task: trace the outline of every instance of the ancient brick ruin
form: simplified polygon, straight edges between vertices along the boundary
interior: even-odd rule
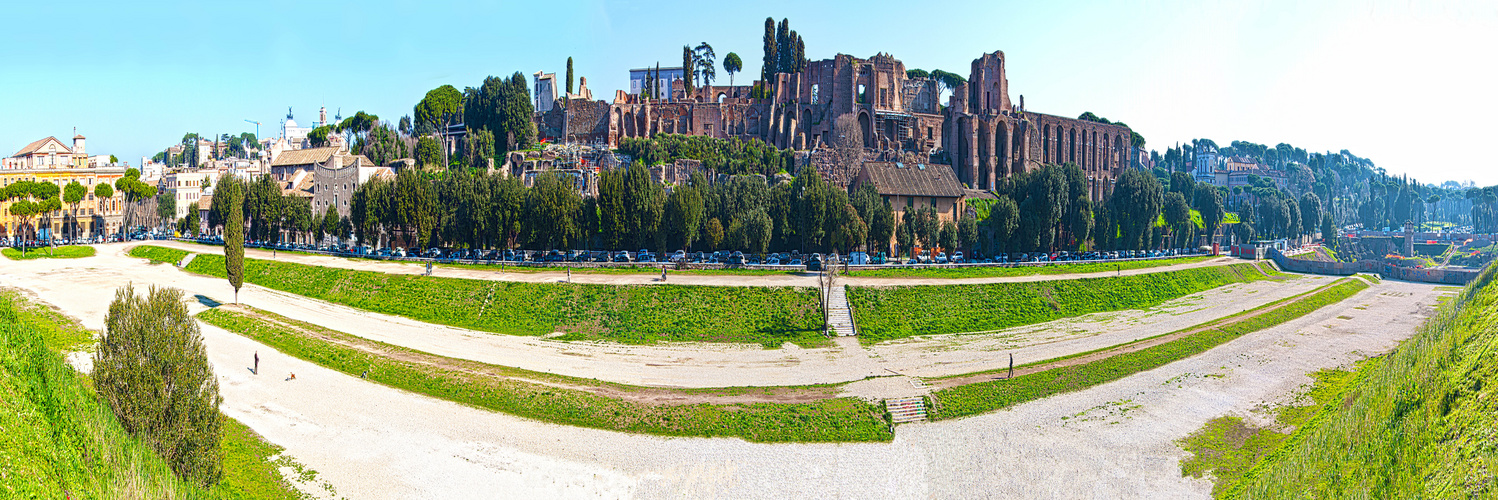
[[[706,86],[687,93],[678,79],[669,91],[669,97],[649,99],[619,91],[612,102],[572,100],[538,117],[540,136],[560,140],[616,146],[622,138],[668,133],[760,140],[777,147],[809,151],[813,163],[828,150],[837,118],[853,115],[862,131],[866,160],[910,160],[951,166],[960,182],[976,189],[993,189],[1000,178],[1047,164],[1077,163],[1088,176],[1093,200],[1107,195],[1120,171],[1128,165],[1131,132],[1127,127],[1030,112],[1010,100],[1003,52],[995,51],[973,60],[968,82],[955,88],[945,109],[939,105],[939,86],[932,78],[908,78],[904,64],[886,53],[863,59],[839,53],[835,58],[809,63],[801,73],[779,73],[767,84],[765,98],[750,98],[753,86]],[[834,179],[849,181],[856,172],[829,172]]]

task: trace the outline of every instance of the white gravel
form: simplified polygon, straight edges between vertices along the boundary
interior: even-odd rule
[[[962,420],[901,426],[892,444],[754,444],[735,439],[662,438],[544,424],[410,394],[339,374],[284,356],[244,338],[205,325],[205,341],[223,389],[224,411],[267,437],[336,488],[338,496],[353,498],[633,497],[656,498],[914,497],[1139,498],[1208,497],[1210,483],[1180,477],[1177,462],[1184,454],[1172,443],[1219,415],[1248,413],[1261,402],[1278,400],[1311,380],[1305,374],[1387,350],[1411,334],[1439,293],[1431,285],[1389,282],[1295,321],[1229,342],[1204,354],[1108,384]],[[127,279],[202,290],[207,285],[165,266],[122,265],[105,248],[97,258],[72,261],[0,262],[0,286],[23,286],[91,327],[99,327],[113,289]],[[263,375],[252,376],[247,368],[253,351],[260,351]],[[294,371],[298,380],[283,380]]]

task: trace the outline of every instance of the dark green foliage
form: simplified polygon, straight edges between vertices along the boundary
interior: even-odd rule
[[[453,85],[443,85],[428,92],[425,96],[414,108],[415,122],[413,126],[419,130],[418,135],[423,135],[440,130],[460,119],[463,111],[463,96]]]
[[[532,119],[534,105],[526,78],[520,72],[515,72],[508,79],[491,76],[485,78],[480,87],[466,89],[462,112],[465,125],[474,130],[487,130],[493,134],[495,154],[501,156],[512,150],[530,148],[534,142],[537,133]]]
[[[727,72],[730,78],[730,86],[733,86],[733,79],[735,74],[743,70],[743,61],[735,52],[729,52],[724,58],[722,62],[725,72]]]
[[[1117,229],[1119,236],[1116,247],[1122,249],[1143,249],[1149,244],[1146,237],[1163,207],[1163,192],[1156,177],[1138,170],[1130,169],[1124,171],[1119,177],[1109,201],[1109,209],[1110,219]]]
[[[220,437],[223,416],[217,410],[221,403],[217,383],[207,359],[197,324],[189,315],[180,290],[151,288],[145,296],[137,296],[132,286],[128,285],[118,291],[106,318],[106,332],[100,341],[94,364],[94,378],[100,396],[109,402],[124,429],[147,443],[183,478],[205,486],[216,484],[222,475]]]
[[[703,168],[719,173],[734,175],[755,174],[771,176],[778,172],[791,169],[793,155],[791,149],[780,150],[757,139],[743,140],[737,138],[723,139],[696,135],[658,134],[649,138],[625,138],[620,141],[619,151],[649,165],[674,162],[679,159],[701,160]]]
[[[243,202],[245,191],[245,185],[235,177],[226,174],[221,180],[213,203],[218,206],[221,202],[224,210],[223,221],[224,253],[225,275],[235,291],[235,300],[237,304],[237,294],[244,282],[244,229]]]
[[[882,287],[849,287],[847,296],[854,310],[862,341],[871,342],[914,336],[989,331],[1100,312],[1151,307],[1176,298],[1229,284],[1261,280],[1265,277],[1246,263],[1127,276],[1066,280],[968,285],[937,285]]]
[[[1120,354],[1090,363],[1051,369],[1010,379],[976,383],[941,390],[932,395],[942,403],[931,414],[933,420],[957,418],[979,414],[1050,396],[1055,394],[1079,390],[1152,369],[1208,350],[1230,340],[1301,317],[1329,304],[1336,303],[1368,287],[1367,283],[1356,279],[1347,279],[1271,311],[1204,331],[1198,332],[1170,342]]]
[[[269,288],[359,308],[439,324],[512,335],[542,335],[561,331],[576,339],[599,338],[634,344],[669,341],[746,342],[778,347],[785,342],[817,345],[826,341],[819,333],[822,322],[814,288],[725,287],[660,285],[628,286],[503,282],[376,273],[251,259],[246,262],[247,281]],[[209,275],[221,275],[222,261],[215,255],[198,255],[186,270]]]

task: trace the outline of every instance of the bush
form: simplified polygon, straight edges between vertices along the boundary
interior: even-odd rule
[[[872,342],[912,336],[989,331],[1100,312],[1151,307],[1173,299],[1230,284],[1267,279],[1259,270],[1246,263],[1129,276],[1013,283],[880,287],[848,287],[848,298],[854,309],[862,340]]]
[[[216,484],[221,476],[220,434],[223,416],[217,411],[222,399],[206,355],[197,323],[188,313],[181,290],[152,287],[145,296],[138,296],[130,284],[118,290],[106,317],[106,331],[99,344],[95,360],[95,381],[100,395],[109,402],[124,429],[146,442],[183,478],[205,486]]]
[[[904,268],[900,267],[849,271],[846,275],[852,277],[889,278],[965,278],[1000,277],[1063,274],[1095,273],[1197,263],[1217,257],[1210,256],[1194,256],[1168,259],[1122,261],[1118,262],[1084,262],[1059,264],[1027,265],[1011,267],[997,266],[987,266],[940,268]]]

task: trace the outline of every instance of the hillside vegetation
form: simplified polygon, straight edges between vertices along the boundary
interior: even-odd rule
[[[511,335],[543,335],[563,331],[567,340],[604,339],[633,344],[667,341],[742,342],[777,347],[787,341],[810,346],[827,343],[821,332],[822,320],[815,289],[782,287],[734,287],[654,285],[614,285],[527,283],[389,274],[245,258],[245,281],[264,287],[372,311],[411,318],[420,321]],[[221,277],[226,274],[222,255],[200,254],[185,268],[192,272]]]
[[[848,287],[848,298],[854,309],[862,341],[873,342],[912,336],[989,331],[1093,313],[1150,307],[1173,299],[1230,284],[1267,279],[1253,264],[1245,263],[1127,276],[1047,281],[964,285],[937,285],[882,287]]]
[[[1324,410],[1291,436],[1287,443],[1247,473],[1225,496],[1230,498],[1345,497],[1397,498],[1490,498],[1498,494],[1498,410],[1498,361],[1491,353],[1498,348],[1498,287],[1492,284],[1498,268],[1491,266],[1382,362],[1361,371],[1346,393],[1324,405]]]

